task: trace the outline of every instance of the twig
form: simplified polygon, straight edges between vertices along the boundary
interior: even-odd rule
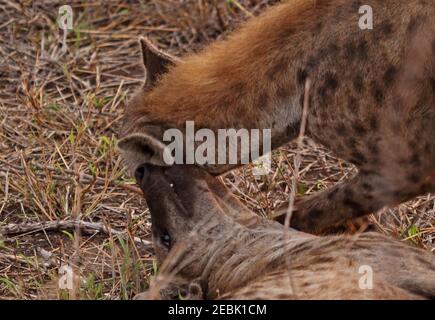
[[[292,188],[290,191],[290,195],[289,204],[285,219],[284,228],[284,236],[283,238],[285,247],[288,242],[289,236],[289,229],[291,217],[294,209],[294,205],[296,193],[297,185],[299,178],[299,171],[301,160],[301,152],[303,145],[303,141],[305,133],[307,117],[309,100],[309,93],[311,85],[311,81],[308,77],[305,83],[304,102],[302,115],[301,120],[301,125],[298,138],[297,139],[297,147],[296,152],[294,158],[294,175],[292,181]],[[290,264],[291,262],[290,257],[286,256],[286,264],[288,268],[288,278],[290,290],[294,293],[293,281],[292,280]]]
[[[290,225],[290,222],[294,208],[294,204],[296,195],[297,184],[299,179],[299,171],[301,160],[301,150],[303,146],[303,141],[305,134],[307,118],[309,103],[309,93],[311,86],[311,80],[307,77],[305,84],[304,102],[299,135],[297,139],[297,148],[294,159],[294,175],[292,181],[292,189],[290,195],[289,204],[284,223],[285,229],[288,229]]]
[[[9,224],[0,228],[0,236],[7,236],[25,234],[46,231],[69,230],[73,230],[77,227],[86,232],[96,231],[108,234],[118,235],[124,237],[128,237],[128,235],[123,232],[107,227],[103,224],[98,222],[90,222],[78,220],[60,220],[56,221],[48,221],[35,223],[17,224]],[[152,248],[152,242],[150,241],[141,239],[137,237],[133,237],[134,241],[148,248]]]

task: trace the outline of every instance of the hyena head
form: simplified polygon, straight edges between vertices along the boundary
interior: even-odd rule
[[[133,96],[129,101],[126,108],[121,131],[121,139],[118,144],[118,147],[131,172],[134,173],[137,167],[143,163],[148,163],[158,165],[165,165],[163,158],[164,146],[161,140],[165,129],[171,125],[168,123],[163,124],[150,118],[146,111],[152,102],[148,98],[149,93],[156,85],[160,77],[168,71],[170,67],[179,62],[178,58],[171,55],[160,50],[145,37],[141,37],[139,40],[141,51],[143,67],[145,72],[145,81],[143,85]]]

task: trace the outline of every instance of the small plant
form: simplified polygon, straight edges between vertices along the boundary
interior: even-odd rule
[[[76,134],[75,136],[74,132],[71,131],[71,132],[68,138],[71,144],[74,145],[75,141],[76,141]]]
[[[20,293],[19,286],[13,282],[13,281],[6,277],[0,277],[0,288],[2,288],[3,287],[5,291],[9,292],[15,296],[16,297],[20,297]]]
[[[420,234],[421,234],[419,229],[416,225],[412,224],[412,225],[408,227],[407,232],[407,239],[411,241],[414,244],[418,244],[420,241]]]
[[[100,137],[99,152],[101,156],[105,156],[108,151],[112,147],[113,143],[113,140],[106,136],[102,136]]]
[[[105,299],[104,298],[103,289],[104,287],[102,282],[98,282],[96,278],[95,274],[91,274],[86,278],[84,279],[81,292],[82,299],[99,300]]]
[[[112,98],[110,97],[98,97],[100,98],[95,98],[93,101],[93,105],[96,109],[100,109],[102,108],[112,100]]]
[[[298,186],[298,192],[297,190],[299,196],[305,195],[306,191],[307,193],[308,187],[305,183],[299,183]]]

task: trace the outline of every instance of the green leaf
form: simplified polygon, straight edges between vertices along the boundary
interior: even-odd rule
[[[74,241],[74,237],[73,234],[72,234],[69,232],[65,230],[64,230],[61,232],[68,236],[68,238],[72,241]]]
[[[418,237],[420,234],[420,232],[417,226],[415,225],[411,225],[408,229],[408,236],[414,238],[414,237]]]
[[[69,140],[71,144],[74,144],[76,140],[76,137],[74,133],[72,131],[69,136]]]
[[[306,194],[308,188],[306,184],[302,183],[299,183],[298,186],[298,195],[305,195],[305,192]]]

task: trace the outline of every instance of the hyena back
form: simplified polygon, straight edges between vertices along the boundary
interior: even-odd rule
[[[297,202],[297,209],[290,224],[304,231],[319,232],[344,220],[374,212],[387,205],[396,205],[418,195],[435,191],[435,7],[430,0],[371,0],[367,1],[321,0],[296,0],[284,2],[271,8],[259,17],[252,19],[226,40],[218,42],[199,53],[190,55],[175,63],[168,56],[143,42],[144,63],[148,71],[146,84],[137,93],[126,110],[123,137],[119,145],[133,170],[143,162],[159,163],[158,154],[151,157],[144,145],[152,140],[159,145],[164,128],[184,128],[186,120],[194,121],[197,128],[223,128],[272,129],[272,147],[277,147],[295,138],[298,134],[301,123],[305,82],[310,78],[309,105],[307,123],[307,134],[333,151],[340,157],[356,165],[360,172],[348,181],[325,191]],[[359,8],[368,4],[373,10],[373,29],[361,30]],[[235,167],[230,165],[210,166],[205,167],[212,173],[219,174]]]

